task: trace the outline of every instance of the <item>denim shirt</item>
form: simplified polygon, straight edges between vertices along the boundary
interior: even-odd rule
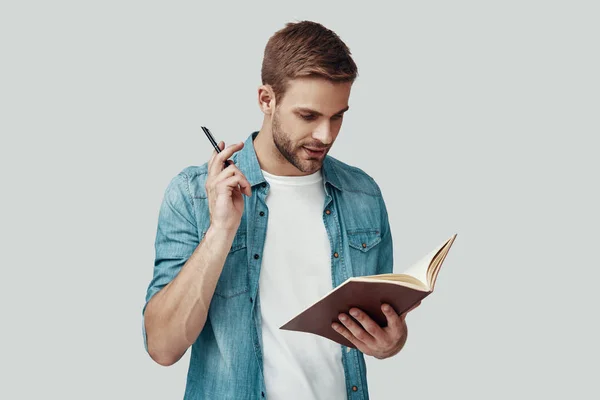
[[[263,377],[261,319],[258,284],[269,213],[265,200],[270,188],[261,172],[253,144],[258,132],[254,132],[246,139],[244,148],[232,156],[233,161],[246,177],[252,187],[252,197],[244,196],[244,210],[241,221],[225,262],[209,307],[208,318],[196,341],[192,345],[184,399],[268,399]],[[362,170],[348,165],[328,155],[323,160],[322,170],[325,199],[322,216],[331,246],[330,262],[333,285],[332,289],[351,277],[392,272],[393,262],[392,238],[386,209],[380,189],[374,180]],[[200,166],[188,166],[170,181],[160,208],[155,245],[154,275],[147,289],[146,302],[142,311],[142,327],[144,344],[147,351],[147,341],[143,317],[148,300],[174,278],[203,238],[209,227],[209,211],[205,183],[207,176],[207,163]],[[359,350],[342,346],[342,362],[345,375],[347,398],[351,400],[369,399],[364,355]]]

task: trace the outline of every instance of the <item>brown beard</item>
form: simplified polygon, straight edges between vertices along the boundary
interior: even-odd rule
[[[271,127],[272,135],[274,144],[284,158],[299,170],[305,173],[315,173],[322,165],[322,160],[301,160],[298,154],[302,150],[300,145],[295,151],[293,143],[282,129],[279,119],[279,112],[276,107]]]

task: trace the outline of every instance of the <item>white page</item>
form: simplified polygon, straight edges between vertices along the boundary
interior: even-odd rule
[[[427,279],[427,269],[435,255],[444,247],[448,241],[446,241],[436,248],[427,255],[417,262],[413,264],[404,271],[402,273],[410,275],[416,278],[425,284],[429,287],[429,283]]]

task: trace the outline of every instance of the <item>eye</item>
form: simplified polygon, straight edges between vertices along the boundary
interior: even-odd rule
[[[341,114],[339,115],[335,115],[331,118],[334,120],[338,120],[343,118],[343,115]]]
[[[316,118],[315,117],[313,114],[303,115],[305,114],[300,114],[300,117],[305,120],[308,121],[312,121]]]

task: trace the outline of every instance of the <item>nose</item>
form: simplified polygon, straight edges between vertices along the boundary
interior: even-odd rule
[[[323,145],[331,145],[333,138],[330,121],[326,120],[317,126],[312,135],[313,139],[319,140]]]

